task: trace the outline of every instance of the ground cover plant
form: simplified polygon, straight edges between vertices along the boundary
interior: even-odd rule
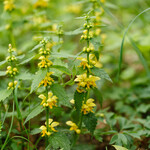
[[[106,0],[28,0],[24,1],[18,0],[4,0],[0,2],[0,112],[0,149],[5,150],[104,150],[150,150],[150,144],[150,59],[149,30],[150,16],[150,0],[130,0],[122,1],[118,0],[114,1]]]

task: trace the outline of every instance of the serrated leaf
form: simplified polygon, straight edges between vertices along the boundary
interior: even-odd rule
[[[91,70],[94,75],[107,80],[111,82],[112,82],[111,78],[109,76],[104,70],[105,69],[102,69],[94,67],[94,68],[91,69]]]
[[[56,65],[52,65],[51,68],[54,68],[59,70],[66,74],[71,75],[71,71],[67,68],[64,66]]]
[[[25,80],[33,80],[34,79],[34,75],[28,72],[23,72],[25,73],[22,73],[15,77],[18,79]]]
[[[6,71],[0,71],[0,76],[5,76],[6,75]]]
[[[58,98],[59,104],[66,106],[71,107],[71,105],[69,101],[69,98],[65,90],[62,85],[55,83],[57,84],[53,84],[51,87],[51,89],[54,95],[56,95]]]
[[[126,148],[121,146],[115,145],[111,145],[117,150],[129,150]]]
[[[81,27],[73,31],[65,32],[65,35],[75,35],[79,34],[83,32],[83,27]]]
[[[61,149],[66,150],[70,150],[71,149],[70,144],[69,138],[63,133],[59,132],[57,133],[56,133],[50,136],[49,140],[50,144],[50,148],[51,147],[55,150]]]
[[[22,59],[26,56],[24,54],[22,55],[16,56],[17,59]]]
[[[30,61],[35,57],[33,56],[21,62],[19,65],[22,65],[29,62]]]
[[[95,130],[97,123],[97,119],[93,113],[88,113],[90,114],[85,115],[83,119],[83,121],[87,129],[93,134],[94,130]]]
[[[76,89],[74,96],[75,104],[75,106],[77,113],[79,119],[79,115],[81,114],[80,111],[81,113],[82,102],[84,101],[85,97],[85,93],[79,93]]]
[[[102,108],[103,98],[101,92],[96,88],[93,89],[95,95],[101,106]]]
[[[34,76],[33,82],[32,82],[30,94],[31,93],[35,90],[36,90],[36,89],[39,85],[39,84],[42,80],[43,79],[45,78],[47,72],[46,68],[45,70],[40,69]]]
[[[13,90],[9,89],[11,90],[3,89],[5,90],[0,90],[0,96],[1,94],[0,98],[0,102],[5,100],[6,98],[10,96]]]
[[[41,107],[43,106],[39,105],[33,109],[29,114],[26,119],[24,123],[25,124],[31,119],[40,114],[40,113],[45,109]]]
[[[5,60],[0,62],[0,66],[6,63],[8,61]]]
[[[33,49],[30,49],[32,50],[28,52],[33,52],[34,51],[42,46],[42,44],[40,44],[36,45]]]

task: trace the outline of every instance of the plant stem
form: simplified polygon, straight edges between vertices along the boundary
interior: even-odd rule
[[[14,100],[13,102],[13,106],[12,117],[10,126],[7,136],[3,145],[2,146],[1,150],[5,150],[4,149],[7,143],[7,141],[12,129],[14,118]]]

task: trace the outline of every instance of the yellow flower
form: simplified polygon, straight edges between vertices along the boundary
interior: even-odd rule
[[[53,122],[53,119],[49,119],[49,126],[50,130],[55,131],[53,132],[57,132],[57,129],[56,131],[54,127],[55,127],[59,125],[59,122]]]
[[[47,130],[46,126],[43,125],[39,128],[43,131],[41,131],[42,137],[46,135],[45,134],[48,136],[52,134],[51,132],[47,131]]]
[[[15,7],[15,6],[12,0],[5,0],[4,3],[4,10],[7,11],[12,11]]]
[[[72,121],[68,121],[65,123],[69,126],[71,126],[70,129],[70,130],[74,130],[77,134],[80,134],[81,130],[80,132],[80,129],[78,129],[78,126],[74,123]]]
[[[80,66],[78,67],[83,67],[83,69],[90,68],[92,67],[88,64],[88,63],[87,59],[82,57],[80,57],[76,59],[81,60]]]
[[[53,107],[53,106],[57,106],[56,103],[57,103],[57,99],[58,99],[55,95],[53,96],[52,97],[53,93],[49,92],[48,94],[48,98],[47,102],[51,110]]]
[[[7,89],[14,89],[16,86],[18,82],[16,81],[12,82],[9,82],[8,85]]]
[[[53,107],[54,106],[58,106],[56,105],[57,101],[58,98],[56,96],[52,96],[53,94],[54,93],[50,92],[48,94],[48,99],[45,98],[47,97],[43,94],[41,94],[38,96],[41,100],[42,98],[41,106],[42,104],[44,108],[45,107],[49,106],[51,110]]]
[[[71,100],[70,101],[71,104],[75,104],[75,100],[73,99]]]
[[[51,85],[52,83],[53,82],[54,82],[53,78],[52,78],[49,76],[53,74],[53,72],[48,72],[44,79],[40,82],[39,86],[44,85],[45,88],[47,85]]]
[[[105,0],[99,0],[103,3],[105,3]]]
[[[70,5],[66,8],[65,9],[66,11],[71,13],[78,14],[80,13],[81,9],[82,6],[80,5]]]
[[[37,0],[37,1],[34,5],[35,8],[44,8],[48,7],[48,0]]]
[[[45,126],[46,125],[47,125],[46,121],[45,124],[44,126],[43,124],[40,128],[42,131],[41,130],[42,136],[42,137],[46,135],[48,136],[52,134],[52,132],[57,132],[57,129],[56,131],[54,127],[58,126],[59,124],[59,122],[53,122],[53,119],[49,119],[48,122],[48,128]]]
[[[81,75],[77,75],[77,78],[73,81],[78,82],[78,84],[77,91],[81,93],[82,92],[84,92],[84,89],[83,88],[89,89],[95,87],[96,87],[96,83],[94,83],[98,80],[100,80],[100,78],[99,77],[90,75],[88,78],[86,73],[85,73]]]
[[[17,68],[13,68],[10,66],[8,66],[7,69],[6,74],[10,75],[11,77],[15,76],[18,72]]]
[[[82,110],[81,111],[85,114],[90,113],[88,112],[93,112],[92,108],[93,110],[93,107],[97,106],[93,103],[94,99],[91,98],[87,100],[86,103],[82,105]]]
[[[40,55],[39,60],[42,60],[40,61],[42,62],[38,63],[38,67],[41,68],[46,68],[52,65],[52,62],[47,58],[49,57],[41,56]]]
[[[99,68],[103,67],[102,66],[102,65],[98,60],[94,54],[90,54],[89,57],[90,64],[91,64],[96,67]]]

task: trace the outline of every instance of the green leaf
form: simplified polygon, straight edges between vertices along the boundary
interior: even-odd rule
[[[0,71],[0,76],[5,76],[6,75],[6,71]]]
[[[118,139],[122,141],[123,145],[127,145],[127,139],[125,135],[121,133],[118,134]]]
[[[1,90],[0,93],[1,97],[0,95],[0,102],[5,100],[6,98],[10,96],[13,90],[9,89],[11,90],[3,89],[5,90]]]
[[[29,114],[26,119],[24,123],[25,124],[31,119],[38,115],[39,114],[45,109],[41,107],[43,106],[39,105],[33,109]]]
[[[33,129],[30,133],[32,135],[33,135],[37,134],[41,132],[41,129],[37,128]]]
[[[8,61],[5,60],[0,62],[0,66],[6,63]]]
[[[126,148],[121,146],[115,145],[111,145],[117,150],[129,150]]]
[[[87,129],[93,134],[94,131],[96,127],[97,123],[97,119],[94,114],[95,113],[90,113],[86,115],[85,115],[83,119],[83,121]]]
[[[54,95],[56,95],[58,98],[59,104],[66,106],[71,107],[71,105],[69,101],[69,98],[65,90],[62,85],[55,83],[57,84],[53,84],[51,87],[51,89]]]
[[[96,88],[93,89],[95,95],[99,102],[102,108],[102,106],[103,98],[101,92]]]
[[[33,80],[34,79],[34,75],[28,72],[24,72],[15,77],[18,79],[25,80]]]
[[[71,75],[71,71],[67,68],[64,66],[56,65],[54,65],[49,68],[54,68],[59,70],[66,74]]]
[[[35,57],[33,56],[21,62],[19,65],[22,65],[29,62],[30,61]]]
[[[148,8],[146,9],[137,15],[136,17],[132,19],[125,31],[123,37],[120,50],[119,66],[118,69],[119,67],[118,72],[118,81],[119,79],[119,78],[121,70],[122,61],[123,55],[123,48],[126,35],[131,26],[139,16],[146,12],[150,10],[150,8]],[[134,42],[131,40],[130,40],[132,45],[135,49],[139,56],[139,58],[140,58],[142,63],[143,63],[146,70],[149,78],[150,78],[150,72],[147,64],[139,49],[136,47],[134,46],[136,46]]]
[[[84,101],[85,97],[85,93],[79,93],[76,89],[74,96],[75,104],[75,106],[77,113],[79,119],[79,116],[81,113],[82,102]]]
[[[109,143],[110,144],[111,144],[115,143],[118,139],[118,135],[116,134],[114,135],[113,135]]]
[[[31,51],[28,52],[33,52],[34,51],[42,46],[42,44],[40,44],[36,45]]]
[[[94,75],[107,80],[111,82],[112,82],[112,81],[108,74],[102,69],[100,69],[95,67],[91,69],[91,70]]]
[[[30,93],[32,93],[35,89],[36,91],[36,89],[39,85],[39,84],[42,80],[43,79],[45,78],[47,72],[46,68],[45,70],[41,69],[34,75],[33,83],[32,81],[31,89]]]
[[[57,133],[56,133],[50,136],[49,140],[50,144],[49,146],[53,148],[55,150],[61,149],[66,150],[70,150],[71,149],[70,144],[69,138],[63,133],[59,132]]]
[[[65,32],[65,35],[75,35],[79,34],[83,32],[83,27],[81,27],[73,31]]]

